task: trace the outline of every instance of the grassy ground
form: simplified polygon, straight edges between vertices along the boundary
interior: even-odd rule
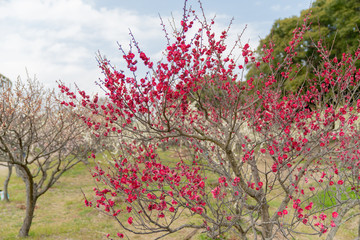
[[[104,236],[109,232],[113,237],[118,232],[122,232],[121,228],[112,218],[105,215],[92,208],[85,207],[84,200],[81,190],[83,190],[90,198],[94,195],[92,190],[95,185],[94,181],[89,172],[89,167],[81,163],[63,175],[60,179],[49,191],[39,198],[35,212],[35,216],[31,227],[29,240],[61,239],[78,240],[108,239]],[[14,173],[11,179],[9,187],[10,203],[0,202],[0,239],[3,240],[17,239],[18,232],[22,224],[25,212],[25,186],[21,179]],[[182,239],[193,231],[191,230],[186,230],[163,239]],[[7,172],[3,168],[0,172],[0,185],[4,182]],[[132,239],[144,239],[144,236],[128,236]],[[150,240],[154,237],[146,237]],[[189,220],[185,217],[184,221]],[[197,236],[192,239],[198,239]]]
[[[89,172],[89,167],[81,163],[62,176],[59,182],[44,195],[40,197],[38,201],[34,219],[31,227],[29,240],[58,239],[80,240],[93,239],[108,239],[104,236],[109,233],[113,236],[122,231],[118,224],[111,218],[106,216],[94,209],[85,207],[82,194],[81,189],[89,196],[93,196],[92,188],[96,186]],[[14,173],[11,179],[9,192],[11,201],[10,203],[0,202],[0,239],[17,239],[17,235],[22,223],[25,212],[25,187],[21,179]],[[341,227],[335,239],[343,240],[356,238],[358,222],[352,220],[346,223],[346,227]],[[191,229],[180,232],[163,239],[183,239],[193,231]],[[169,161],[174,158],[174,153],[170,152],[166,152],[162,153],[162,160]],[[203,240],[207,239],[204,234],[197,233],[192,239],[195,240]],[[0,184],[3,184],[7,172],[3,170],[0,173]],[[297,239],[325,239],[317,237],[302,237]],[[128,236],[132,239],[144,239],[144,236]],[[190,219],[185,216],[181,221],[185,223]],[[146,236],[146,239],[153,239],[153,236]],[[228,239],[236,240],[235,235]],[[210,179],[210,181],[216,181],[216,179]]]
[[[86,192],[90,193],[93,185],[93,181],[88,173],[87,166],[80,164],[62,177],[59,182],[44,195],[39,198],[32,226],[30,232],[30,239],[101,239],[105,233],[116,231],[116,226],[112,221],[93,209],[84,207],[82,194],[80,188]],[[0,233],[0,239],[15,239],[21,226],[25,212],[25,202],[24,185],[21,179],[14,175],[11,180],[9,188],[11,203],[0,202],[0,220],[1,224]],[[0,175],[0,182],[2,183],[4,179],[4,175]]]

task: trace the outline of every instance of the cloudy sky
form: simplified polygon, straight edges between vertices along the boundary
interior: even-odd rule
[[[164,35],[160,27],[159,13],[166,24],[170,21],[172,15],[179,21],[184,3],[184,0],[0,0],[0,73],[13,80],[20,76],[24,79],[26,78],[26,68],[31,77],[35,75],[46,87],[55,87],[57,79],[69,84],[76,83],[79,87],[93,93],[100,90],[95,83],[102,76],[95,58],[98,51],[110,59],[114,65],[121,68],[121,54],[118,50],[118,43],[127,48],[130,39],[129,30],[130,28],[143,49],[153,59],[160,59],[161,51],[165,48]],[[247,24],[246,32],[242,39],[255,47],[259,39],[264,37],[268,34],[273,23],[276,19],[299,15],[301,10],[308,8],[312,0],[202,0],[206,16],[216,16],[218,29],[225,29],[233,16],[234,20],[231,32],[235,38]],[[197,0],[189,0],[187,5],[199,6]]]

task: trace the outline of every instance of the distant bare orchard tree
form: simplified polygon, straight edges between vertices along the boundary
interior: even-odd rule
[[[19,233],[20,238],[28,236],[34,213],[36,203],[39,197],[52,187],[64,172],[68,170],[85,158],[88,153],[88,148],[86,135],[84,135],[84,126],[78,116],[68,109],[66,109],[57,101],[57,97],[54,91],[45,90],[40,83],[35,80],[29,78],[25,84],[19,80],[15,82],[12,89],[8,89],[1,94],[0,98],[0,160],[2,164],[15,166],[16,172],[22,179],[26,186],[26,212],[23,224]]]

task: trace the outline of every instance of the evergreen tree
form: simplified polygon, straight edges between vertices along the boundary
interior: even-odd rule
[[[305,80],[315,76],[309,74],[309,68],[317,67],[321,57],[320,58],[316,44],[320,39],[331,53],[330,57],[342,58],[342,53],[355,51],[359,45],[360,11],[360,0],[317,0],[312,4],[311,8],[302,11],[300,16],[293,16],[288,18],[276,20],[269,35],[262,39],[257,50],[257,57],[261,60],[264,55],[262,51],[263,44],[274,43],[274,52],[272,53],[276,62],[282,62],[286,55],[286,48],[292,40],[294,34],[293,31],[295,27],[301,27],[303,20],[308,16],[311,23],[309,31],[304,36],[304,41],[296,47],[297,56],[293,58],[293,62],[297,65],[298,69],[287,79],[293,79],[284,81],[283,90],[285,95],[287,91],[296,92],[300,87],[307,84]],[[272,74],[264,63],[258,68],[254,65],[249,65],[247,80],[251,77],[258,78],[260,72]],[[275,75],[280,76],[282,70],[280,66]]]

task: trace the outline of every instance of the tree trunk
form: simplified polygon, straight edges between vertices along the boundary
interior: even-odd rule
[[[346,214],[346,213],[357,205],[359,205],[358,204],[357,200],[353,200],[352,202],[337,210],[338,214],[339,214],[338,216],[334,221],[334,222],[336,226],[331,228],[326,238],[326,240],[330,240],[334,239],[335,236],[338,230],[341,225],[341,222],[343,218]]]
[[[4,187],[4,200],[7,202],[9,202],[8,191],[8,187],[12,173],[12,166],[13,168],[12,164],[8,163],[8,174],[6,180],[5,178]]]
[[[269,207],[266,201],[267,200],[263,200],[263,202],[261,208],[262,222],[263,226],[262,227],[263,233],[263,237],[266,239],[272,239],[272,225],[270,216],[269,211]]]
[[[34,212],[37,199],[36,192],[36,187],[29,171],[26,171],[29,169],[23,169],[22,167],[18,167],[19,172],[26,186],[26,206],[25,217],[21,228],[19,232],[19,237],[27,237],[29,234],[29,232],[34,215]]]

